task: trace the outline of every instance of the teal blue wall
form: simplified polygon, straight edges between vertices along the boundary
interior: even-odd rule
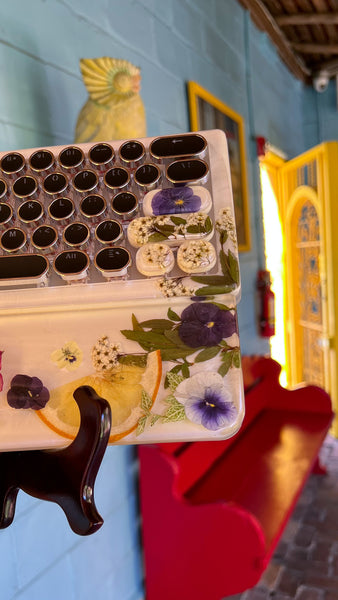
[[[79,73],[79,58],[86,57],[111,56],[129,60],[142,68],[142,95],[147,112],[148,136],[189,130],[189,122],[186,93],[186,81],[195,80],[243,116],[245,121],[252,250],[241,255],[243,297],[238,310],[242,349],[246,353],[267,352],[267,344],[256,336],[254,290],[256,270],[263,266],[263,238],[259,197],[259,178],[254,136],[264,136],[291,157],[317,142],[319,135],[328,135],[338,125],[331,105],[336,103],[331,90],[317,98],[290,74],[265,35],[257,30],[236,0],[13,0],[0,3],[0,151],[72,142],[77,115],[87,96]],[[14,525],[0,533],[0,580],[1,600],[83,599],[136,600],[143,595],[141,561],[138,540],[139,519],[134,481],[135,471],[132,449],[115,447],[108,449],[97,481],[96,502],[105,520],[103,528],[92,537],[84,540],[71,533],[61,512],[57,507],[31,499],[20,492]],[[330,109],[330,123],[325,122],[326,102]]]

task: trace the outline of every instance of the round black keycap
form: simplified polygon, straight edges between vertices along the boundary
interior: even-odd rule
[[[18,214],[20,220],[26,223],[32,222],[37,220],[41,218],[43,214],[43,208],[40,202],[36,201],[26,201],[19,207]]]
[[[121,247],[112,247],[110,248],[106,248],[98,252],[95,258],[95,263],[98,268],[102,271],[108,272],[115,271],[121,271],[129,265],[131,259],[129,252],[125,249]]]
[[[104,180],[106,185],[111,188],[119,188],[125,186],[129,181],[129,175],[128,171],[123,168],[119,167],[114,167],[108,171],[105,175]]]
[[[37,228],[34,232],[32,236],[32,242],[35,247],[39,249],[45,249],[50,247],[56,242],[57,238],[57,231],[53,227],[47,226],[42,226]]]
[[[208,166],[204,161],[197,159],[183,159],[185,160],[176,161],[170,164],[167,169],[167,177],[171,182],[176,183],[181,183],[193,181],[197,181],[203,178],[207,175],[208,171]]]
[[[4,224],[8,223],[11,219],[13,215],[13,213],[12,209],[10,205],[4,203],[0,203],[0,224]]]
[[[45,191],[49,194],[54,194],[61,193],[67,188],[68,182],[66,176],[61,173],[56,172],[49,175],[44,179],[43,186]]]
[[[24,232],[20,229],[16,228],[12,228],[7,230],[2,234],[1,239],[1,245],[5,250],[9,251],[13,251],[21,249],[25,245],[26,241],[26,236]]]
[[[106,220],[98,225],[95,231],[95,235],[98,241],[104,243],[112,243],[116,241],[121,238],[122,234],[122,229],[121,225],[117,221],[111,220]]]
[[[140,160],[145,154],[145,150],[143,144],[137,141],[132,140],[125,143],[120,147],[119,152],[121,159],[127,162],[132,162],[136,160]]]
[[[54,262],[54,268],[57,273],[61,275],[75,275],[81,273],[87,269],[89,264],[89,259],[86,253],[78,250],[62,251],[56,258]]]
[[[114,152],[112,147],[107,144],[97,144],[90,149],[89,153],[89,157],[92,164],[97,166],[106,164],[114,158]]]
[[[59,161],[62,166],[68,169],[80,166],[84,159],[83,151],[76,147],[71,146],[66,148],[60,152],[59,157]]]
[[[136,170],[135,175],[135,180],[138,184],[143,185],[148,185],[154,183],[158,180],[160,176],[160,172],[157,166],[152,164],[146,164],[141,166]]]
[[[7,184],[4,180],[0,179],[0,198],[4,198],[6,196],[7,190]]]
[[[77,246],[82,244],[86,242],[89,238],[90,233],[88,227],[81,223],[73,223],[66,228],[63,235],[65,242],[73,246]]]
[[[197,134],[187,134],[189,135],[177,136],[166,136],[153,140],[150,146],[150,152],[156,159],[188,155],[192,156],[200,153],[204,151],[206,147],[206,140],[201,136]]]
[[[89,195],[83,199],[80,205],[80,209],[82,214],[87,217],[92,217],[100,215],[104,212],[106,207],[106,203],[103,197],[99,195]]]
[[[74,212],[74,206],[73,201],[65,197],[63,197],[55,200],[51,203],[48,210],[51,217],[55,220],[60,220],[69,218]]]
[[[30,167],[35,171],[40,172],[49,169],[54,163],[54,156],[50,151],[46,150],[39,150],[31,155],[29,159]]]
[[[30,176],[22,176],[15,181],[13,185],[13,193],[19,198],[25,198],[33,195],[37,190],[37,183],[36,179]]]
[[[1,159],[1,168],[5,173],[9,174],[18,173],[24,166],[24,159],[22,155],[18,153],[10,153],[6,155]]]
[[[73,183],[74,187],[77,191],[84,192],[93,190],[97,186],[98,180],[96,175],[93,171],[87,170],[83,170],[78,173],[74,178]]]
[[[111,203],[113,211],[119,215],[128,215],[137,209],[138,203],[136,196],[133,193],[123,192],[118,194],[113,198]]]

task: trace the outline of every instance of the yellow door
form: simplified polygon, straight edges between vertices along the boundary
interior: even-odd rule
[[[308,383],[315,384],[328,390],[330,389],[329,372],[329,356],[327,322],[326,316],[328,311],[327,300],[325,293],[325,274],[321,266],[325,263],[323,240],[323,230],[320,204],[315,189],[304,185],[297,188],[289,199],[286,214],[286,235],[287,285],[288,311],[287,333],[289,349],[289,368],[291,384]]]

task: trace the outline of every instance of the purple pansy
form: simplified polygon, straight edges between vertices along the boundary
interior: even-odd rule
[[[180,403],[184,405],[185,413],[188,419],[197,424],[201,425],[210,430],[214,431],[230,425],[236,420],[237,415],[237,411],[235,406],[221,376],[215,372],[200,372],[185,380],[178,385],[175,392],[175,396]]]
[[[181,323],[178,330],[179,336],[184,343],[192,348],[204,346],[216,346],[222,339],[227,338],[237,332],[237,320],[235,315],[229,310],[222,310],[214,304],[210,303],[202,303],[200,304],[193,304],[184,309],[181,316]]]
[[[154,215],[156,215],[186,213],[199,211],[201,206],[201,200],[200,196],[194,194],[193,188],[187,187],[178,187],[176,188],[166,188],[156,193],[152,199],[151,207]]]
[[[25,409],[30,408],[37,410],[44,408],[49,399],[49,392],[47,388],[43,386],[42,382],[39,378],[21,374],[16,374],[11,381],[11,386],[7,394],[7,399],[8,403],[11,407],[19,409],[21,408]]]

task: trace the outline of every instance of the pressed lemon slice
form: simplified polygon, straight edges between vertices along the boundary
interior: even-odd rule
[[[143,412],[141,404],[143,390],[148,394],[153,403],[157,395],[161,379],[162,369],[160,349],[148,354],[146,367],[142,367],[135,365],[120,364],[105,378],[98,375],[88,375],[50,391],[50,399],[44,409],[38,410],[37,414],[45,424],[59,434],[69,439],[74,439],[80,426],[80,415],[78,407],[73,397],[75,389],[84,385],[92,387],[99,396],[109,401],[112,414],[112,425],[109,443],[113,443],[129,434],[136,429],[138,421]]]

